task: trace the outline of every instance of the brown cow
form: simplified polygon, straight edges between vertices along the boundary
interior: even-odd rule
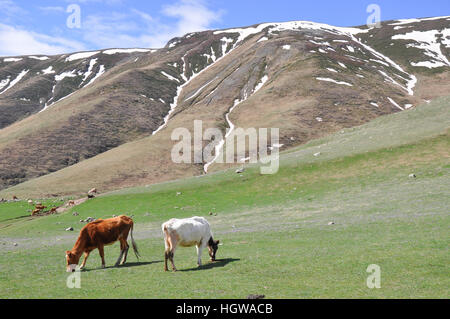
[[[35,209],[34,211],[33,209],[31,216],[34,216],[40,213],[42,211],[39,209]]]
[[[112,244],[119,240],[120,242],[120,254],[115,266],[125,264],[129,247],[127,242],[128,234],[131,229],[131,237],[133,249],[136,256],[139,260],[139,253],[137,249],[137,246],[133,238],[133,220],[126,216],[122,215],[117,217],[103,220],[101,219],[89,223],[81,229],[80,234],[72,250],[70,251],[66,251],[66,259],[67,263],[66,268],[67,272],[74,272],[82,254],[84,253],[84,259],[80,269],[84,268],[88,257],[91,251],[98,248],[102,261],[102,268],[105,268],[104,251],[104,246]]]

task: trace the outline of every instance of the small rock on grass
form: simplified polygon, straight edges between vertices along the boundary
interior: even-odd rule
[[[73,227],[70,227],[65,230],[66,231],[73,231],[74,230]]]

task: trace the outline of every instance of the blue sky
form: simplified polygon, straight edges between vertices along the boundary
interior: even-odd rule
[[[182,36],[188,32],[244,26],[265,22],[275,22],[297,20],[305,20],[325,23],[338,26],[352,26],[365,24],[369,15],[366,10],[369,4],[378,4],[381,10],[381,20],[413,18],[450,15],[450,0],[411,1],[395,0],[348,0],[344,1],[330,0],[209,0],[139,0],[42,0],[38,1],[24,0],[0,0],[0,56],[30,54],[53,54],[110,48],[147,47],[155,48],[164,46],[167,41],[176,36]],[[80,10],[80,28],[70,28],[66,22],[73,12],[66,12],[70,5],[77,5]]]

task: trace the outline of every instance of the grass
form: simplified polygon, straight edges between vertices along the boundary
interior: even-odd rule
[[[201,177],[117,191],[98,197],[62,214],[38,218],[21,218],[28,205],[24,202],[0,204],[0,294],[6,298],[244,298],[250,294],[264,294],[268,298],[448,298],[450,285],[449,252],[450,163],[449,158],[449,131],[443,123],[430,128],[421,126],[437,115],[432,105],[414,118],[414,111],[388,116],[342,134],[312,142],[283,154],[278,175],[260,175],[257,167],[249,166],[242,176],[230,170]],[[95,250],[88,261],[86,271],[81,273],[81,289],[66,288],[67,274],[64,267],[64,252],[72,247],[83,224],[78,221],[87,217],[106,218],[122,213],[132,215],[136,224],[135,235],[142,257],[138,262],[131,251],[126,266],[117,268],[112,267],[119,253],[118,244],[105,248],[107,269],[100,269],[100,258]],[[195,248],[179,248],[174,256],[178,273],[163,272],[163,243],[160,225],[170,217],[204,216],[210,221],[216,238],[221,240],[216,263],[212,263],[203,255],[204,267],[197,269]],[[370,289],[366,287],[367,268],[371,263],[381,266],[381,289]],[[384,140],[382,132],[395,132],[415,125],[416,131]],[[319,146],[323,154],[318,159],[311,156]],[[75,232],[64,232],[70,226],[74,227]],[[444,108],[441,118],[449,117]],[[415,173],[418,178],[409,178],[410,173]]]

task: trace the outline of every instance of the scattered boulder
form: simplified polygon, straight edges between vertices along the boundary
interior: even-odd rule
[[[317,157],[321,155],[321,153],[319,152],[317,153],[315,153],[314,156]]]
[[[14,201],[18,200],[18,197],[14,195],[12,198]]]
[[[237,174],[242,174],[245,170],[245,168],[243,167],[238,169],[235,171]]]
[[[409,175],[409,178],[416,178],[416,175],[413,173]]]
[[[73,231],[74,230],[73,227],[68,227],[70,228],[65,229],[65,231]]]
[[[328,223],[328,225],[334,225],[335,223],[331,221],[331,222]]]
[[[94,188],[92,189],[87,193],[90,194],[97,194],[97,190],[98,189]]]
[[[73,212],[72,214],[73,216],[77,216],[80,214],[77,212]]]
[[[17,243],[13,243],[13,246],[18,246],[18,244]]]
[[[179,196],[183,194],[181,192],[177,192],[176,195],[177,196]]]
[[[28,203],[29,205],[33,205],[33,201],[32,200],[28,200]]]

